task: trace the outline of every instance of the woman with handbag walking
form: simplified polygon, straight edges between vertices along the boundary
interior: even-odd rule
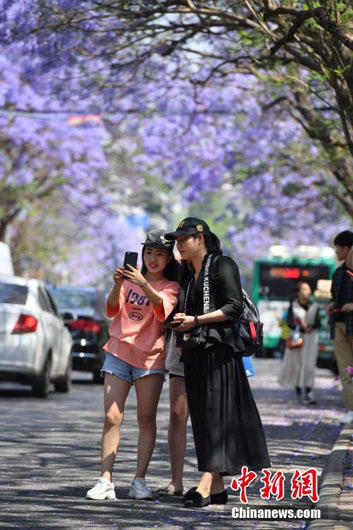
[[[319,307],[316,303],[309,300],[312,293],[310,285],[304,281],[300,281],[296,287],[296,300],[291,303],[288,312],[287,324],[292,331],[290,336],[287,340],[284,358],[278,377],[278,383],[282,386],[295,388],[296,395],[299,401],[304,404],[317,404],[313,393],[316,361],[318,353],[318,330],[320,323]]]
[[[187,218],[180,223],[176,231],[167,234],[166,239],[175,240],[185,268],[181,281],[181,293],[179,303],[180,312],[175,315],[171,325],[175,327],[182,350],[181,360],[185,369],[185,382],[199,471],[203,472],[199,484],[187,492],[183,498],[186,506],[201,508],[210,504],[227,504],[227,491],[224,486],[223,476],[240,474],[243,465],[253,470],[259,470],[270,465],[262,423],[248,381],[242,361],[241,352],[245,350],[241,338],[234,333],[233,323],[242,312],[242,292],[238,267],[231,258],[223,256],[218,238],[210,230],[206,222],[195,218]],[[191,272],[187,265],[187,261],[192,262]]]

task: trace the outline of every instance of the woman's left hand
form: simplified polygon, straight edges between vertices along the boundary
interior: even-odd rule
[[[146,283],[146,279],[145,278],[138,269],[139,268],[135,268],[129,264],[128,264],[126,268],[124,268],[124,277],[128,280],[137,285],[142,286]]]
[[[196,326],[195,325],[194,316],[187,315],[184,313],[178,313],[174,315],[173,322],[182,322],[179,326],[174,329],[177,331],[187,331],[191,329]]]

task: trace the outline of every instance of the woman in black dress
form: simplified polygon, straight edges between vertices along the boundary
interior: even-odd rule
[[[210,230],[206,222],[195,218],[187,218],[180,223],[176,231],[165,235],[166,239],[176,239],[177,247],[185,266],[185,277],[182,283],[179,307],[180,312],[175,315],[173,322],[180,322],[176,330],[185,334],[196,326],[208,326],[207,342],[193,350],[183,349],[181,359],[185,367],[185,380],[199,471],[203,472],[199,485],[188,491],[184,497],[185,506],[203,507],[212,504],[227,504],[227,491],[224,486],[223,475],[240,475],[243,464],[253,471],[271,466],[261,421],[242,362],[241,353],[245,349],[241,339],[236,335],[231,321],[236,321],[242,311],[242,291],[238,267],[232,259],[222,255],[219,240]],[[210,312],[204,314],[205,264],[209,264]]]

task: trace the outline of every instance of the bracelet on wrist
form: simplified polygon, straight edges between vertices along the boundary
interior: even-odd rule
[[[142,285],[141,283],[141,287],[145,287],[147,284],[148,283],[146,279],[145,280],[145,281]]]
[[[194,318],[194,322],[195,326],[199,326],[201,325],[200,323],[197,315],[195,315]]]

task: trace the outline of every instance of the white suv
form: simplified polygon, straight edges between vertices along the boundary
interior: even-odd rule
[[[0,276],[0,380],[13,381],[32,385],[34,396],[45,397],[49,394],[50,382],[54,383],[57,392],[68,392],[71,385],[71,360],[72,338],[64,323],[63,319],[58,312],[55,303],[42,282],[38,280],[6,276]],[[67,319],[76,317],[66,314]]]

